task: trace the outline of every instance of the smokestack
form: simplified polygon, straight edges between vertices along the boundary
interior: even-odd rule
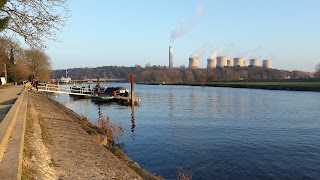
[[[173,68],[173,50],[172,46],[169,46],[169,68]]]

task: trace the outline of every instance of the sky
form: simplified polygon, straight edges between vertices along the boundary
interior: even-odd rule
[[[262,0],[195,0],[181,1],[163,0],[159,1],[155,0],[146,1],[142,0],[131,1],[127,0],[108,1],[96,0],[89,1],[70,0],[69,5],[71,12],[71,16],[63,30],[58,35],[62,42],[46,42],[47,48],[46,53],[50,56],[53,69],[59,69],[85,67],[114,66],[132,66],[139,65],[143,67],[147,64],[153,65],[168,66],[168,52],[169,46],[173,46],[173,67],[179,67],[183,65],[187,67],[189,62],[188,58],[197,55],[200,59],[200,67],[205,69],[208,57],[224,55],[231,59],[235,57],[243,57],[248,60],[252,58],[259,58],[261,62],[265,59],[272,59],[273,69],[296,70],[313,72],[316,64],[320,63],[320,0],[314,0],[270,0],[266,1]]]

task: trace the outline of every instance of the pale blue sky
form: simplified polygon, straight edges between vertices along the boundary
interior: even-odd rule
[[[47,43],[47,53],[51,57],[54,70],[66,68],[108,66],[114,65],[121,66],[133,66],[137,64],[143,66],[148,63],[155,65],[168,66],[168,46],[172,44],[174,52],[174,66],[188,65],[188,58],[202,46],[207,51],[200,56],[200,67],[206,67],[206,60],[215,50],[219,49],[218,55],[226,55],[231,58],[241,56],[248,58],[273,59],[273,68],[291,70],[314,71],[315,64],[320,63],[320,0],[314,0],[199,0],[177,1],[169,0],[131,1],[127,0],[109,1],[96,0],[88,1],[70,0],[70,6],[72,15],[60,36],[62,43],[52,42]],[[181,35],[172,42],[170,39],[171,33],[176,28]]]

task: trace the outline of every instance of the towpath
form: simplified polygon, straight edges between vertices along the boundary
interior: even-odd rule
[[[133,170],[123,163],[109,151],[95,142],[94,139],[83,130],[75,114],[69,111],[64,107],[44,96],[43,93],[34,91],[29,93],[28,103],[27,128],[31,126],[34,132],[27,133],[26,138],[27,143],[30,148],[33,155],[29,161],[29,168],[33,169],[35,173],[35,177],[39,176],[48,179],[143,179],[138,175]]]
[[[1,122],[18,97],[23,89],[23,87],[21,86],[8,86],[10,87],[1,88],[0,91],[0,122]]]
[[[104,147],[99,145],[95,140],[82,129],[79,116],[56,102],[46,97],[43,93],[35,91],[24,91],[23,96],[19,97],[19,94],[23,91],[23,86],[13,86],[0,89],[0,119],[1,117],[0,127],[5,126],[5,122],[9,121],[8,116],[12,113],[17,114],[11,119],[16,119],[10,135],[6,135],[9,139],[4,152],[2,160],[0,158],[0,179],[21,179],[22,173],[22,179],[119,179],[131,179],[138,180],[142,179],[139,175],[130,168]],[[22,102],[17,111],[13,112],[17,102]],[[22,130],[16,130],[26,126],[26,133]],[[16,147],[12,146],[17,138],[18,142]],[[22,161],[22,148],[24,148],[24,156]],[[13,153],[19,153],[15,156],[12,156]],[[12,167],[17,167],[13,172]],[[21,173],[21,164],[23,167]]]

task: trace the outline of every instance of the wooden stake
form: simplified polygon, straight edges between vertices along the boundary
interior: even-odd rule
[[[99,75],[97,79],[98,81],[98,85],[97,83],[98,91],[98,95],[101,96],[102,94],[100,88],[100,77]]]
[[[131,103],[134,107],[134,100],[135,102],[134,95],[134,74],[130,74],[130,77],[131,81],[130,79],[131,83]]]

